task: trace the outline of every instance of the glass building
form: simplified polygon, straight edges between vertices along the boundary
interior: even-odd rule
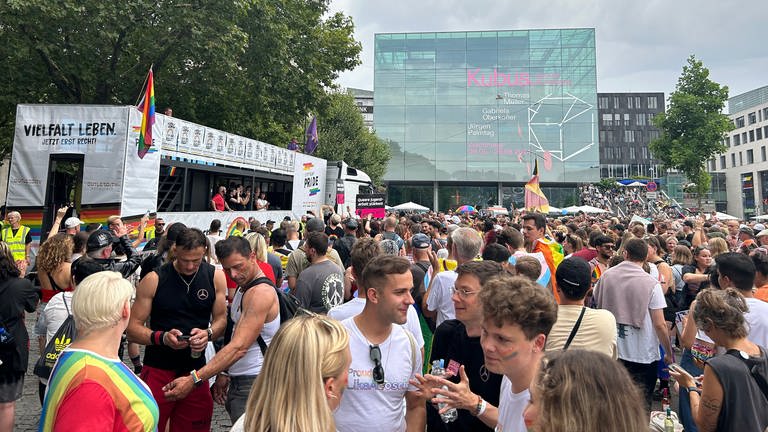
[[[538,160],[541,183],[552,204],[557,206],[575,204],[577,199],[576,183],[599,181],[595,47],[594,28],[473,32],[376,34],[375,38],[374,125],[377,134],[390,144],[391,158],[385,175],[390,205],[411,200],[430,207],[444,210],[466,204],[484,207],[495,204],[523,206],[522,186],[530,179],[534,161]]]

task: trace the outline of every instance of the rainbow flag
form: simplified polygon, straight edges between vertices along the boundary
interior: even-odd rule
[[[153,79],[153,72],[151,67],[149,71],[145,93],[137,108],[142,112],[142,118],[141,127],[139,132],[138,155],[142,160],[152,146],[152,128],[155,122],[155,101]]]
[[[525,185],[525,208],[529,211],[534,212],[549,213],[549,206],[548,201],[541,189],[539,184],[538,163],[536,159],[532,177]]]

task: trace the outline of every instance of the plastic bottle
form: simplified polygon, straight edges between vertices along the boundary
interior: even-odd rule
[[[662,391],[662,399],[661,403],[662,407],[662,411],[666,412],[670,407],[669,394],[669,389],[667,388],[663,388]]]
[[[671,410],[668,406],[666,409],[666,416],[664,422],[664,432],[675,432],[675,422],[671,416]]]
[[[446,373],[444,366],[444,360],[442,359],[432,361],[432,369],[431,373],[436,376],[445,377]],[[456,408],[452,408],[447,411],[441,414],[440,414],[442,422],[447,423],[452,422],[456,420],[458,415]],[[438,402],[438,409],[441,410],[447,405],[445,403]],[[437,395],[436,398],[444,398],[445,396],[441,395]],[[444,390],[448,390],[447,386],[443,386],[442,389]]]

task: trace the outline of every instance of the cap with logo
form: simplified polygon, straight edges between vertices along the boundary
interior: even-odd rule
[[[68,229],[74,228],[83,224],[83,223],[79,218],[75,217],[71,217],[67,219],[66,219],[64,223],[64,227]]]
[[[86,252],[91,252],[103,248],[119,241],[120,240],[110,232],[105,230],[98,230],[91,233],[88,238],[86,245]]]

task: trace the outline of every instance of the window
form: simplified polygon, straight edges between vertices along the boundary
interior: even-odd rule
[[[764,163],[766,160],[766,148],[767,147],[763,146],[761,148],[761,159]]]
[[[763,113],[762,115],[763,121],[768,120],[768,106],[767,108],[763,108],[762,113]]]
[[[739,166],[743,166],[743,152],[739,152]]]
[[[751,164],[754,163],[754,158],[753,151],[754,150],[750,149],[746,151],[747,163],[747,164]]]
[[[624,133],[624,142],[630,143],[635,142],[635,131],[631,130],[625,130]]]
[[[614,113],[614,121],[616,126],[620,126],[621,124],[621,114],[616,113],[615,115]]]
[[[768,126],[764,126],[763,129],[763,134],[767,139],[768,137]]]
[[[612,118],[613,117],[612,114],[603,114],[602,117],[602,122],[603,126],[611,126],[613,125]]]
[[[653,121],[654,115],[653,113],[648,113],[646,114],[647,118],[647,124],[649,125],[653,125]]]
[[[619,107],[619,98],[618,96],[614,96],[614,109],[618,109]]]
[[[608,97],[606,96],[601,96],[603,97],[599,97],[599,109],[608,109]]]
[[[723,156],[720,156],[720,169],[725,169],[726,167],[726,159],[725,155],[721,155]]]
[[[649,96],[648,98],[647,96],[647,105],[648,109],[658,109],[658,102],[657,98],[653,96]]]
[[[630,126],[630,115],[627,113],[626,113],[623,115],[624,119],[624,126]]]
[[[642,147],[641,148],[641,158],[644,159],[648,159],[649,157],[648,152],[648,148],[644,146]]]
[[[744,145],[745,144],[748,142],[747,139],[747,132],[743,132],[741,135],[741,141]]]
[[[758,128],[755,130],[756,140],[760,140],[763,138],[762,129],[763,128]]]
[[[724,144],[726,147],[730,147],[730,137],[728,136],[727,135],[724,139]]]
[[[631,97],[627,97],[627,108],[629,109],[633,109],[633,100],[634,98],[630,96]]]
[[[757,121],[757,117],[755,112],[753,112],[748,114],[748,124],[751,125],[756,123]]]
[[[629,150],[629,158],[630,160],[634,160],[636,156],[635,148],[634,147],[630,147]]]
[[[645,114],[641,113],[637,114],[636,115],[636,124],[639,126],[645,126],[646,124],[646,118]]]
[[[615,149],[615,157],[617,160],[621,160],[622,158],[622,149],[623,148],[619,147]]]
[[[605,150],[605,155],[606,159],[613,159],[613,149],[610,147],[606,147]]]
[[[733,153],[731,155],[731,166],[734,167],[736,166],[736,155],[737,154]]]
[[[738,128],[743,128],[745,125],[743,116],[742,116],[735,119],[735,127]]]
[[[711,159],[707,161],[708,170],[711,171],[715,171],[716,169],[715,164],[715,160],[713,159]]]
[[[741,135],[737,134],[733,136],[733,144],[734,146],[738,146],[741,144],[740,140],[740,136]]]
[[[655,139],[658,139],[660,135],[660,132],[657,130],[649,130],[648,133],[649,141],[651,141]]]
[[[602,130],[600,130],[599,133],[599,142],[601,143],[605,143],[606,141],[606,131]]]
[[[753,142],[755,138],[754,130],[751,130],[747,133],[749,133],[749,142]]]
[[[634,104],[636,109],[641,109],[641,97],[639,96],[637,96],[633,99],[635,99],[635,103]]]

